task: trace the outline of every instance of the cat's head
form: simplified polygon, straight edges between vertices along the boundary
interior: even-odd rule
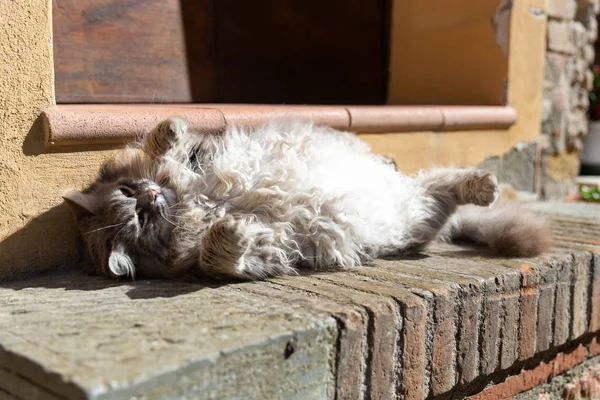
[[[176,196],[173,191],[147,179],[112,176],[105,176],[99,179],[91,186],[82,192],[72,190],[65,193],[63,197],[72,210],[76,218],[84,247],[87,254],[87,261],[92,263],[95,271],[113,277],[133,277],[137,272],[144,276],[155,277],[160,276],[168,257],[170,236],[173,228],[173,222],[170,210],[176,203]]]

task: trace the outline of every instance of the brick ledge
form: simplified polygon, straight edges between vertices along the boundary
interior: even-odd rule
[[[38,392],[64,399],[89,398],[129,398],[136,394],[167,398],[177,397],[200,398],[211,392],[217,398],[237,397],[264,398],[295,396],[301,398],[465,398],[502,379],[505,383],[489,387],[478,398],[500,398],[496,394],[520,392],[600,352],[600,247],[556,238],[556,247],[546,255],[531,259],[506,259],[486,257],[484,250],[455,245],[436,245],[423,254],[396,260],[376,260],[363,268],[232,284],[216,284],[161,281],[116,282],[100,277],[89,277],[73,272],[0,283],[0,379],[0,390],[25,399]],[[568,204],[570,220],[562,203],[530,205],[552,216],[554,231],[562,237],[597,237],[600,233],[600,206]],[[566,354],[552,362],[556,350]],[[578,217],[585,212],[586,224]]]
[[[147,131],[162,119],[174,114],[187,116],[192,128],[199,131],[218,133],[223,131],[228,123],[254,125],[268,119],[286,117],[305,118],[343,130],[371,133],[432,131],[437,132],[465,130],[500,130],[507,129],[516,122],[517,115],[514,108],[506,106],[322,106],[300,105],[236,105],[232,104],[160,105],[146,105],[75,104],[54,106],[43,110],[41,116],[46,146],[63,146],[87,144],[114,144],[126,142]]]

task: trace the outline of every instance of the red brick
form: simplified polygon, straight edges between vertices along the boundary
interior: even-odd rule
[[[536,367],[529,370],[523,370],[520,374],[508,377],[505,381],[490,387],[475,395],[468,397],[469,400],[491,400],[508,399],[518,394],[535,387],[543,383],[553,377],[561,374],[571,369],[585,360],[586,356],[585,347],[580,344],[577,348],[570,352],[557,354],[555,358],[547,363],[542,362]]]
[[[519,360],[525,360],[533,357],[535,353],[536,339],[537,307],[537,288],[538,280],[535,274],[531,272],[532,266],[529,264],[523,264],[522,269],[522,283],[520,304],[519,345]]]
[[[465,278],[477,279],[480,283],[483,300],[480,312],[481,317],[476,323],[479,330],[477,337],[473,341],[482,352],[478,355],[479,367],[479,373],[485,375],[492,373],[502,364],[512,364],[517,356],[518,341],[517,343],[519,318],[518,311],[518,290],[520,286],[520,273],[513,268],[490,262],[490,259],[471,256],[465,258],[464,253],[465,249],[455,246],[437,245],[431,246],[426,259],[418,260],[403,260],[402,264],[418,265],[426,269],[441,270],[461,275]],[[465,345],[462,337],[458,346]],[[502,341],[503,336],[508,340]]]
[[[398,370],[401,374],[400,391],[399,395],[404,399],[422,399],[426,397],[425,376],[425,360],[426,352],[425,348],[427,311],[423,300],[409,291],[399,287],[391,287],[381,282],[370,282],[361,277],[348,274],[333,273],[314,275],[321,280],[317,285],[321,286],[326,282],[334,283],[339,290],[350,288],[365,292],[374,294],[383,299],[391,298],[399,304],[403,323],[401,332],[402,338],[402,347],[399,351]],[[380,328],[373,329],[384,336],[390,330],[389,324],[382,323]],[[373,380],[377,379],[375,368],[378,364],[374,356],[378,354],[374,350],[373,369]],[[381,349],[381,357],[388,357],[391,355],[386,353],[387,349]],[[372,398],[388,398],[389,396],[378,395],[371,393]]]
[[[555,301],[557,270],[546,264],[558,259],[562,261],[568,257],[558,257],[554,254],[550,256],[527,260],[491,259],[490,262],[497,262],[501,265],[519,270],[521,275],[520,303],[518,337],[519,344],[518,359],[525,360],[534,356],[537,352],[548,349],[552,344],[554,335],[553,326],[555,315]],[[557,311],[564,317],[559,317],[560,324],[568,333],[569,323],[568,315],[569,310],[562,307]]]
[[[564,248],[571,249],[584,250],[586,253],[575,254],[576,266],[575,264],[574,275],[573,289],[575,296],[573,299],[573,333],[571,338],[575,339],[583,333],[581,331],[583,327],[587,332],[593,332],[600,331],[600,247],[582,242],[585,238],[575,237],[573,231],[570,236],[557,241],[557,245]],[[561,220],[559,221],[554,221],[553,230],[560,229],[569,229],[575,231],[576,235],[576,229],[583,230],[588,237],[597,237],[598,224],[594,224],[584,221]],[[589,309],[589,321],[587,321],[587,313]],[[587,285],[591,280],[591,286]],[[591,254],[592,259],[588,260]]]
[[[450,288],[461,291],[457,300],[459,309],[459,317],[454,318],[456,322],[455,335],[459,339],[456,345],[456,355],[451,354],[449,358],[456,362],[454,382],[461,384],[467,384],[479,376],[479,317],[482,307],[482,294],[483,278],[465,276],[452,270],[454,268],[463,268],[461,260],[447,259],[440,259],[426,265],[426,266],[406,261],[395,261],[377,260],[372,263],[379,268],[392,272],[398,276],[405,277],[398,282],[407,284],[406,278],[412,278],[409,284],[417,288],[432,291],[434,287],[440,287],[442,291],[446,291]],[[444,329],[435,329],[434,334],[434,348],[444,342],[439,339],[444,335]],[[437,367],[437,371],[432,368],[434,374],[442,372],[441,368]],[[444,353],[437,351],[435,356],[440,357]],[[452,314],[457,313],[453,309]]]
[[[387,268],[377,268],[386,262],[379,260],[370,267],[359,269],[356,273],[374,280],[388,284],[392,287],[401,287],[412,291],[417,295],[427,292],[431,294],[431,315],[435,323],[432,330],[433,337],[431,345],[431,365],[430,394],[434,396],[449,391],[454,387],[456,378],[455,367],[456,362],[455,339],[456,314],[455,310],[459,287],[455,284],[441,282],[429,279],[419,279],[409,275],[401,273],[402,264],[398,262],[389,263]],[[395,267],[389,267],[389,264],[395,265]]]
[[[588,313],[591,300],[591,294],[589,291],[590,276],[593,272],[593,264],[594,262],[592,253],[580,251],[574,254],[573,282],[572,315],[572,328],[571,339],[578,338],[587,332],[589,328]]]
[[[574,263],[572,253],[568,253],[568,258],[557,258],[553,268],[556,272],[556,283],[554,301],[554,322],[553,320],[554,329],[552,343],[553,346],[558,346],[566,343],[569,339],[572,326],[574,311],[571,306],[571,293],[573,281],[573,275]],[[585,308],[583,313],[587,319]],[[540,304],[540,306],[546,306],[546,304]]]
[[[600,333],[593,338],[591,342],[588,346],[588,352],[590,357],[592,357],[600,355]]]

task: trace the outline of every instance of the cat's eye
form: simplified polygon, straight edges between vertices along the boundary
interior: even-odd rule
[[[135,194],[134,190],[126,186],[120,186],[119,189],[124,196],[129,197],[133,197]]]
[[[145,217],[142,212],[138,212],[137,215],[138,222],[141,227],[143,227],[145,222]]]

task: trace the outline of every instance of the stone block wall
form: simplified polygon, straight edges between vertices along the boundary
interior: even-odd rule
[[[591,69],[595,56],[594,44],[597,39],[597,15],[600,10],[600,0],[547,0],[547,9],[548,22],[547,29],[547,47],[544,77],[541,130],[542,134],[542,146],[544,156],[541,191],[543,196],[549,198],[564,196],[576,189],[572,179],[578,174],[578,153],[583,144],[583,138],[587,132],[587,111],[589,104],[588,93],[593,83],[593,75]]]

